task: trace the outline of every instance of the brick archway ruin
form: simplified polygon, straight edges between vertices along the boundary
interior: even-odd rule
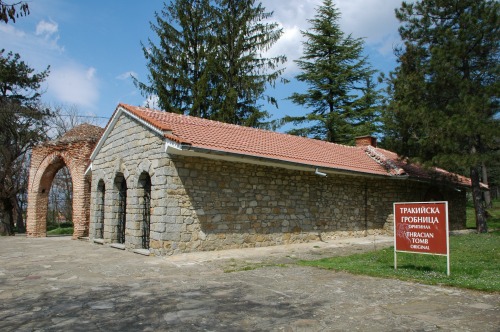
[[[28,200],[26,228],[28,237],[45,237],[49,194],[54,177],[61,168],[67,166],[71,175],[73,186],[73,222],[74,226],[73,239],[84,236],[88,236],[90,211],[90,178],[85,178],[85,171],[89,164],[89,157],[104,129],[90,124],[83,124],[74,128],[58,139],[40,144],[32,150],[28,189]]]

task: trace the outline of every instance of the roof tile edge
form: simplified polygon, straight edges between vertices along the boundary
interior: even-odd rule
[[[401,168],[396,165],[393,161],[388,158],[383,154],[377,151],[375,147],[374,147],[370,145],[364,147],[365,152],[367,155],[385,168],[386,168],[388,172],[392,175],[399,176],[405,176],[407,175],[405,171]]]

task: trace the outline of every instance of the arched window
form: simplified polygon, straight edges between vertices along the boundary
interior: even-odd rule
[[[143,249],[149,249],[150,235],[150,229],[151,207],[151,179],[148,173],[143,172],[139,179],[139,188],[142,189],[142,195],[141,199],[142,203],[142,208],[141,206],[142,214],[141,223],[140,227],[141,231],[141,245]]]
[[[97,212],[96,218],[95,237],[98,239],[103,239],[104,237],[104,228],[105,206],[105,185],[103,180],[102,179],[98,182],[97,191],[97,209],[96,214]]]
[[[125,243],[126,218],[127,214],[127,185],[124,177],[122,174],[118,174],[115,179],[115,190],[117,191],[118,197],[117,201],[118,209],[116,216],[117,218],[116,239],[118,243],[123,244]]]

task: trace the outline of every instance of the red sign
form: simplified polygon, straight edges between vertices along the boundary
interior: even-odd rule
[[[448,255],[448,209],[447,202],[426,202],[424,203],[394,203],[394,223],[395,251],[400,251],[444,255]]]

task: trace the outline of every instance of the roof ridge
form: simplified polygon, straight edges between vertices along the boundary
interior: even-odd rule
[[[341,147],[346,148],[356,149],[356,146],[351,146],[343,144],[325,141],[313,138],[306,137],[283,133],[266,129],[251,127],[223,122],[199,117],[176,113],[161,111],[163,110],[152,109],[140,106],[134,106],[121,103],[123,104],[119,104],[123,106],[128,110],[132,110],[130,108],[145,112],[152,112],[160,114],[167,114],[172,115],[176,117],[190,119],[191,119],[198,123],[189,123],[189,125],[204,127],[201,123],[208,122],[220,127],[229,127],[240,130],[252,131],[259,132],[268,133],[272,135],[282,135],[296,139],[301,140],[305,140],[313,142],[317,144],[328,145],[333,145]],[[151,120],[158,121],[158,119],[142,119],[149,122],[153,125],[160,129],[165,129],[155,123],[151,123]]]
[[[364,149],[367,155],[378,163],[385,167],[391,174],[396,175],[406,175],[406,173],[404,169],[399,167],[396,163],[381,152],[377,151],[377,148],[374,147],[370,145],[369,145],[364,148]]]

